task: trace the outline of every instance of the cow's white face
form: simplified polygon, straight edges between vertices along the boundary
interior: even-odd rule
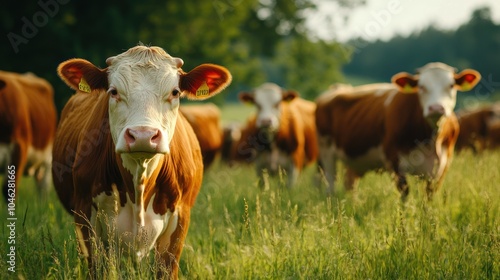
[[[419,69],[420,74],[415,76],[405,73],[400,73],[395,75],[392,80],[399,88],[404,93],[417,93],[423,112],[423,116],[432,124],[436,126],[442,116],[447,117],[452,114],[456,103],[457,90],[466,91],[471,89],[480,81],[480,75],[477,71],[469,69],[463,70],[460,74],[455,74],[454,68],[442,63],[430,63]]]
[[[454,72],[441,68],[429,68],[422,71],[419,77],[418,83],[419,97],[420,102],[423,109],[423,113],[424,117],[431,117],[450,116],[456,104],[456,98],[457,90],[455,86]]]
[[[265,83],[249,93],[246,92],[240,93],[240,99],[244,102],[252,102],[256,107],[257,111],[256,124],[257,128],[264,129],[274,132],[279,129],[281,116],[281,103],[293,100],[298,95],[292,91],[285,91],[277,85],[272,83]]]
[[[183,63],[181,59],[172,57],[159,47],[149,47],[140,45],[130,49],[119,55],[107,59],[108,68],[100,69],[88,61],[81,59],[71,59],[60,64],[58,68],[58,74],[71,88],[84,92],[98,94],[107,94],[110,131],[117,153],[121,154],[123,164],[138,180],[148,176],[156,167],[159,161],[159,155],[166,154],[172,149],[169,145],[173,137],[178,115],[179,99],[182,96],[190,99],[201,100],[208,98],[222,91],[231,81],[231,76],[228,70],[223,67],[212,64],[203,64],[186,73],[180,69]]]
[[[178,114],[179,100],[181,93],[179,86],[179,68],[182,64],[182,60],[178,58],[173,58],[166,54],[161,55],[141,56],[126,53],[108,59],[108,72],[109,118],[111,133],[117,153],[138,153],[144,156],[165,153],[169,153],[169,145],[173,135]]]
[[[277,130],[279,128],[280,114],[280,106],[282,99],[282,92],[281,88],[276,85],[272,84],[265,84],[255,89],[254,94],[254,100],[257,111],[256,125],[260,128],[268,128],[273,131]]]

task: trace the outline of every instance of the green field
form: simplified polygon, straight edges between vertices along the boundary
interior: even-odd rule
[[[255,172],[251,166],[228,167],[218,163],[206,172],[203,186],[192,211],[191,224],[179,266],[181,279],[500,279],[500,152],[488,152],[478,157],[466,152],[456,156],[444,183],[431,203],[425,199],[424,183],[415,178],[410,178],[411,191],[407,204],[403,205],[389,174],[369,174],[363,178],[355,192],[347,192],[337,187],[334,197],[326,197],[314,184],[312,166],[301,175],[298,185],[291,190],[281,188],[279,179],[271,180],[265,190],[257,189]],[[32,181],[28,179],[23,181],[18,193],[16,207],[16,273],[7,271],[8,234],[5,202],[1,202],[0,279],[85,279],[87,268],[83,259],[79,257],[71,217],[62,208],[53,191],[45,202],[38,198]],[[107,256],[104,249],[100,249],[100,279],[151,279],[154,275],[155,265],[152,259],[137,264],[126,258],[119,259]]]

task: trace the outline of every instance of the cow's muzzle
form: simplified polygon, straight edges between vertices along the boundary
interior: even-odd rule
[[[133,127],[127,128],[124,134],[124,139],[129,152],[150,153],[159,153],[164,152],[159,150],[162,142],[162,133],[159,129],[145,126],[137,126]]]

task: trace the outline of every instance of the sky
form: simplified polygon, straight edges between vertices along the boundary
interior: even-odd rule
[[[405,36],[425,28],[431,24],[441,29],[449,30],[456,28],[470,19],[471,14],[477,7],[490,6],[493,21],[500,24],[500,0],[366,0],[366,5],[350,10],[346,23],[340,14],[334,14],[339,10],[334,1],[318,0],[319,6],[319,11],[310,16],[308,22],[309,28],[315,30],[320,38],[327,39],[332,39],[332,35],[337,40],[344,42],[352,38],[359,37],[372,41],[378,39],[387,40],[398,34]]]

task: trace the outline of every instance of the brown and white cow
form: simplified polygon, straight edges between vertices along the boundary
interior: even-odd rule
[[[4,176],[3,193],[5,198],[14,198],[16,189],[8,186],[18,186],[23,173],[34,175],[38,190],[45,195],[52,182],[50,169],[52,158],[52,145],[55,135],[57,115],[53,97],[54,93],[51,85],[45,80],[31,73],[21,74],[10,72],[0,71],[0,166],[5,169],[5,174],[15,172],[15,180],[9,184],[8,176]]]
[[[200,144],[204,167],[205,170],[213,163],[221,148],[223,139],[222,138],[222,130],[220,122],[220,116],[221,112],[217,106],[209,102],[208,104],[184,106],[180,107],[180,110],[192,127]]]
[[[314,119],[315,104],[311,102],[298,97],[298,93],[290,90],[285,90],[273,83],[266,83],[249,92],[243,92],[238,96],[242,102],[249,102],[256,105],[257,113],[248,120],[247,124],[241,131],[241,137],[236,147],[237,158],[247,157],[247,161],[255,159],[257,173],[259,177],[259,183],[262,187],[264,170],[266,170],[272,175],[283,169],[288,177],[286,186],[293,187],[298,175],[305,165],[316,160],[318,152]]]
[[[198,100],[213,96],[225,88],[231,81],[231,74],[223,67],[211,64],[203,64],[186,73],[181,70],[183,60],[171,56],[159,47],[148,47],[139,45],[106,60],[108,67],[102,70],[84,59],[72,59],[58,65],[58,75],[73,89],[79,90],[71,98],[63,110],[54,145],[53,160],[53,174],[55,187],[61,201],[67,210],[74,215],[77,237],[81,251],[92,262],[93,249],[90,241],[93,236],[105,244],[112,240],[118,240],[140,260],[154,248],[156,257],[165,266],[168,278],[177,278],[179,260],[190,221],[190,212],[202,183],[203,167],[200,147],[192,128],[179,110],[181,97]],[[164,277],[165,269],[158,268],[158,277]]]
[[[442,63],[430,63],[419,69],[417,76],[402,72],[392,77],[393,84],[375,84],[343,89],[325,94],[317,98],[316,121],[320,153],[320,164],[323,168],[329,185],[328,191],[332,193],[335,182],[336,159],[341,159],[347,167],[346,187],[351,189],[357,178],[371,170],[385,169],[393,171],[397,177],[397,188],[401,193],[403,201],[407,197],[409,190],[406,179],[406,174],[420,175],[427,180],[427,192],[429,199],[442,182],[451,160],[453,149],[460,129],[454,111],[457,90],[466,91],[472,89],[480,79],[478,71],[467,69],[456,75],[454,68]]]

